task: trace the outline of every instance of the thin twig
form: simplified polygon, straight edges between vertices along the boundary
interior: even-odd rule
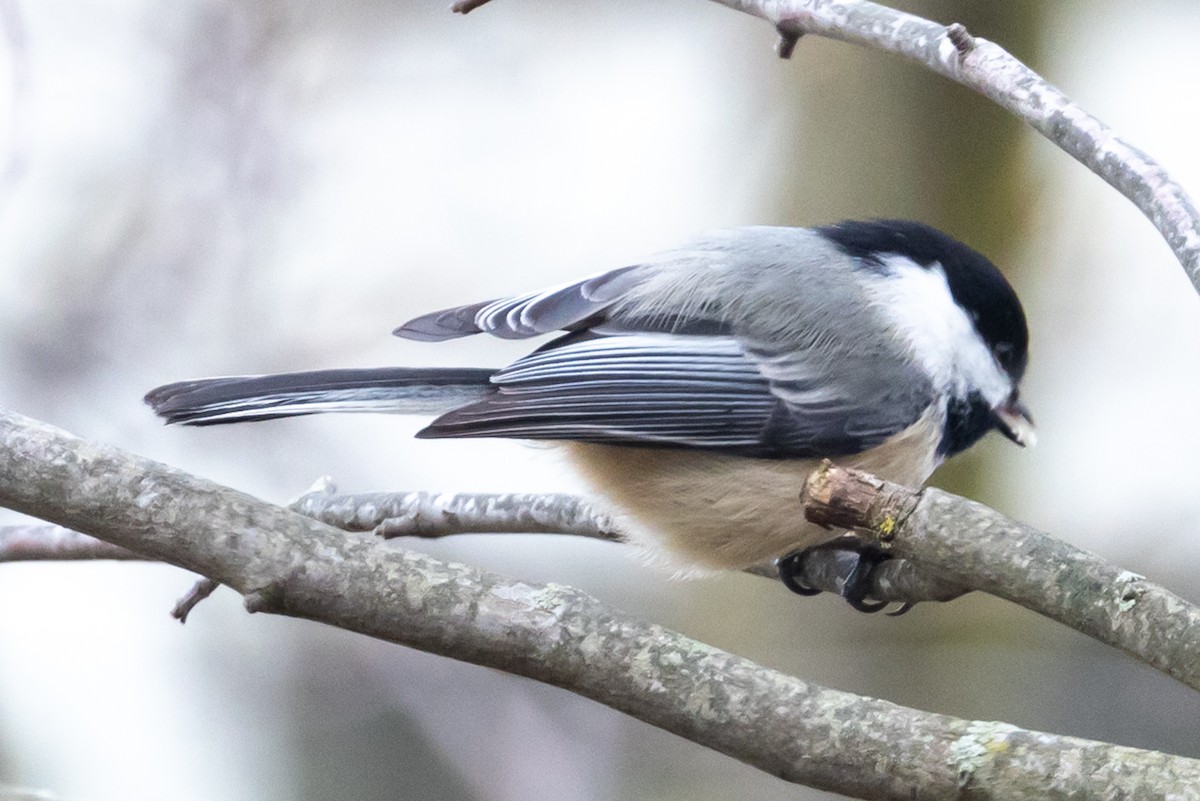
[[[452,5],[451,9],[454,13],[465,14],[469,13],[490,1],[488,0],[459,0]]]
[[[220,583],[208,578],[202,578],[197,580],[187,593],[178,600],[171,613],[181,624],[185,623],[190,612],[202,601],[208,597],[219,588]]]
[[[776,30],[779,37],[776,47],[777,55],[782,59],[790,59],[792,56],[797,45],[803,35],[803,31],[796,26],[786,23],[781,23],[776,26]]]
[[[949,39],[954,45],[960,56],[964,57],[976,47],[977,43],[973,35],[962,25],[958,23],[954,23],[946,27],[946,34]]]
[[[1194,287],[1200,293],[1200,215],[1186,191],[1153,158],[1124,141],[1112,130],[1000,46],[967,33],[962,26],[946,26],[870,2],[837,2],[833,0],[714,0],[730,8],[763,18],[777,27],[785,24],[808,34],[827,37],[902,56],[978,92],[1020,118],[1122,193],[1150,219],[1175,253]]]
[[[1086,797],[1180,797],[1200,784],[1200,761],[1026,730],[1004,724],[960,720],[815,686],[622,614],[574,588],[517,581],[386,545],[375,538],[351,535],[253,497],[100,443],[84,441],[43,423],[0,410],[0,504],[90,534],[208,576],[244,594],[254,609],[316,620],[408,646],[504,670],[568,689],[791,781],[872,799],[998,797],[1053,800]],[[964,541],[974,541],[976,532],[963,532]]]
[[[144,560],[145,557],[129,550],[61,526],[39,524],[0,526],[0,562],[96,560]]]
[[[348,531],[371,531],[385,539],[403,536],[431,538],[467,533],[538,533],[565,534],[618,542],[621,538],[613,522],[578,497],[564,494],[494,493],[375,492],[337,495],[335,486],[327,482],[322,487],[307,493],[288,506],[293,510]]]

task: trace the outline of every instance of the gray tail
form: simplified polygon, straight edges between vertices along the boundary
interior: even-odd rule
[[[151,390],[144,400],[165,422],[199,426],[252,421],[328,412],[383,412],[417,414],[441,414],[458,406],[480,400],[489,392],[489,378],[495,371],[487,369],[387,368],[369,368],[314,371],[260,376],[240,376],[199,379],[168,384]]]

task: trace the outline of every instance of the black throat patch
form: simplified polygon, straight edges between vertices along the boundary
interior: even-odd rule
[[[995,426],[995,420],[991,408],[978,393],[973,393],[966,398],[952,398],[947,402],[946,415],[941,438],[937,450],[938,455],[948,458],[966,450],[977,442]]]

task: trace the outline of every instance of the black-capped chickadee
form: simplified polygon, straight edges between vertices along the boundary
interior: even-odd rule
[[[797,493],[822,457],[918,488],[943,460],[969,447],[994,427],[1019,445],[1034,439],[1030,417],[1018,398],[1018,385],[1026,366],[1028,335],[1023,309],[1013,290],[989,259],[927,225],[905,221],[865,221],[816,228],[750,227],[713,233],[639,263],[531,294],[476,303],[417,317],[394,331],[404,339],[439,341],[480,333],[514,339],[567,332],[503,369],[357,369],[185,381],[153,389],[145,399],[169,423],[208,425],[332,411],[374,411],[439,414],[418,438],[493,437],[559,441],[631,539],[692,568],[744,568],[778,559],[834,536],[802,519]]]

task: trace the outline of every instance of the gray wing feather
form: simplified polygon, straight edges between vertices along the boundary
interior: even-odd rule
[[[785,401],[735,338],[642,334],[580,338],[538,351],[493,375],[494,392],[483,400],[443,415],[418,435],[429,438],[494,436],[533,439],[558,439],[630,444],[649,443],[726,451],[761,457],[835,456],[860,452],[877,444],[915,420],[922,408],[912,408],[910,416],[884,423],[858,406],[856,399],[840,397],[814,385],[807,393],[791,388]]]
[[[424,315],[407,322],[393,331],[394,335],[415,341],[434,342],[480,333],[475,321],[478,313],[496,301],[487,301],[443,310]]]
[[[603,442],[655,442],[687,447],[750,450],[760,447],[758,436],[778,401],[771,394],[767,383],[733,339],[634,335],[582,339],[538,352],[498,372],[491,378],[497,390],[486,399],[439,417],[419,436],[430,437],[502,436],[535,439],[570,439]]]
[[[851,454],[875,446],[915,422],[934,399],[932,386],[897,343],[861,335],[881,328],[875,307],[845,271],[863,269],[808,229],[745,228],[713,234],[648,261],[539,292],[434,313],[404,324],[396,334],[419,339],[443,339],[483,332],[502,338],[523,338],[558,330],[581,332],[556,341],[493,376],[494,392],[486,399],[437,419],[422,437],[496,436],[631,443],[655,442],[765,456],[833,456]]]
[[[411,320],[395,330],[394,335],[421,341],[438,341],[480,333],[487,333],[503,339],[527,338],[559,330],[578,328],[593,320],[600,321],[607,310],[639,281],[637,273],[644,265],[632,265],[543,291],[437,311]]]

